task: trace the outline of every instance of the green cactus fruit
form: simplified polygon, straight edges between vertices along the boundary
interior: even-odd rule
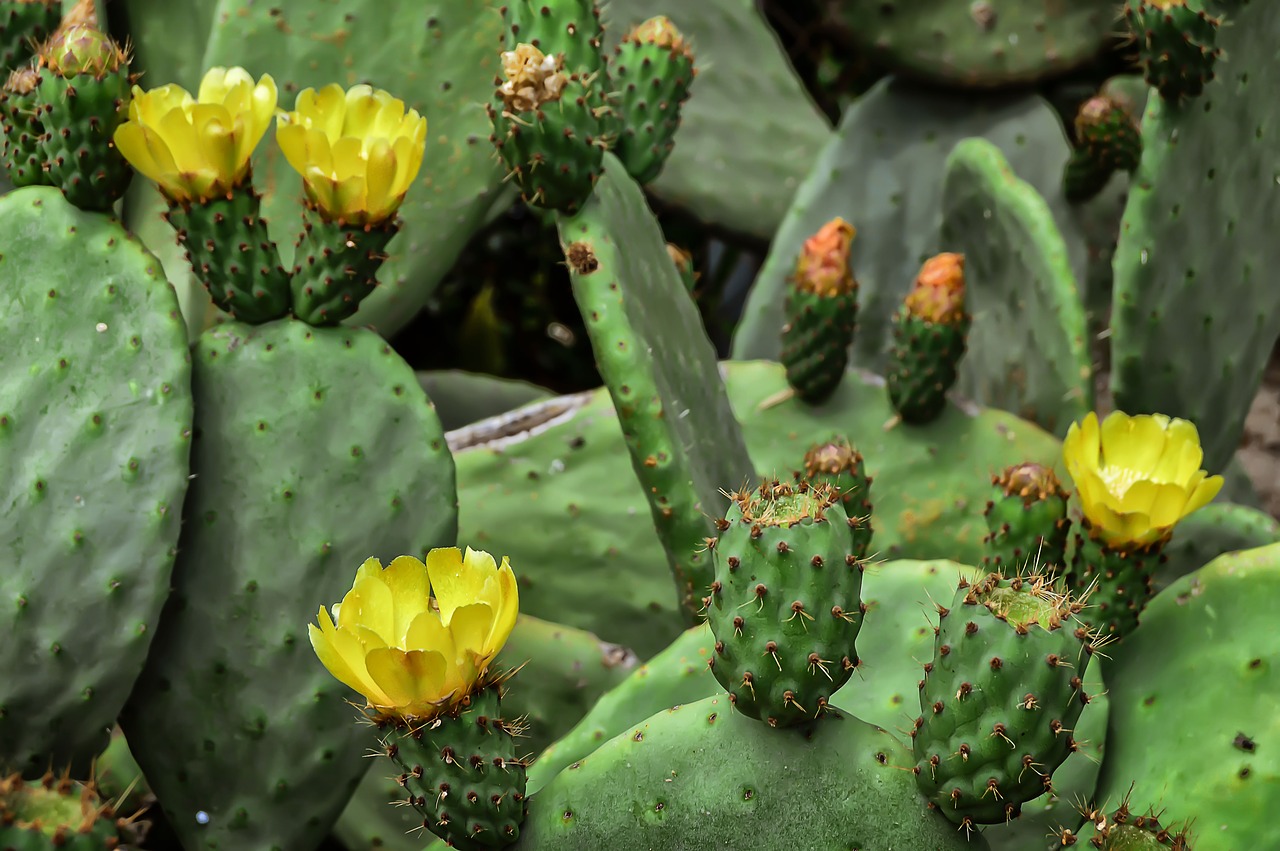
[[[666,245],[668,254],[675,265],[681,279],[690,295],[694,295],[700,275],[694,268],[692,255],[687,251],[672,243]]]
[[[494,131],[491,139],[520,188],[523,200],[532,206],[574,213],[590,194],[603,170],[603,157],[607,147],[605,138],[607,110],[598,80],[567,74],[561,56],[545,53],[524,42],[502,56],[505,79],[496,92],[502,108],[486,105]]]
[[[1222,52],[1216,45],[1217,31],[1221,21],[1210,16],[1187,0],[1126,0],[1124,14],[1135,40],[1146,81],[1156,89],[1165,100],[1176,104],[1185,99],[1199,96],[1208,82],[1214,79],[1214,67]]]
[[[603,73],[605,64],[602,46],[604,30],[596,0],[509,0],[501,9],[506,29],[502,40],[511,49],[520,44],[530,45],[545,55],[559,58],[559,67],[567,76],[591,79]]]
[[[1131,810],[1129,797],[1127,794],[1117,809],[1111,812],[1085,804],[1078,807],[1086,822],[1079,832],[1064,829],[1057,838],[1062,850],[1073,847],[1106,851],[1192,851],[1190,832],[1184,825],[1163,825],[1160,815],[1151,809],[1144,815],[1137,815]]]
[[[805,453],[803,475],[810,484],[827,484],[835,489],[849,522],[851,533],[853,555],[860,560],[866,560],[873,534],[871,490],[872,479],[866,472],[863,457],[844,436],[837,435],[824,442],[813,446]]]
[[[0,126],[4,133],[3,149],[0,153],[8,180],[14,188],[32,185],[50,185],[51,177],[43,170],[43,146],[41,142],[43,128],[39,118],[40,104],[38,91],[39,71],[33,66],[14,71],[10,74],[0,95]]]
[[[1082,203],[1097,195],[1105,186],[1116,171],[1133,172],[1137,167],[1142,155],[1142,138],[1139,126],[1127,109],[1111,98],[1101,94],[1084,101],[1075,118],[1076,145],[1064,170],[1064,195],[1069,202]]]
[[[856,231],[848,222],[838,217],[829,221],[805,242],[799,254],[787,293],[780,359],[785,368],[788,382],[801,400],[816,404],[828,399],[843,379],[848,361],[848,350],[853,341],[857,316],[857,282],[849,266],[849,254]]]
[[[118,125],[124,120],[131,95],[128,59],[123,49],[108,35],[90,25],[80,24],[60,29],[40,51],[38,92],[44,161],[52,184],[60,187],[70,202],[84,210],[107,211],[123,196],[133,178],[133,171],[111,140]]]
[[[14,70],[31,58],[37,45],[41,44],[58,25],[61,17],[61,0],[0,0],[0,70]]]
[[[304,230],[297,244],[295,256],[301,261],[293,270],[291,286],[294,315],[303,321],[316,326],[334,325],[355,314],[361,301],[373,292],[378,283],[378,271],[387,256],[386,247],[399,230],[399,221],[395,216],[381,224],[358,226],[326,221],[312,208],[304,213]]]
[[[631,176],[642,185],[657,179],[673,149],[683,104],[688,98],[696,72],[693,53],[683,35],[665,16],[656,16],[634,27],[622,39],[608,63],[608,74],[618,129],[613,150]]]
[[[517,755],[517,738],[522,735],[521,722],[503,716],[501,705],[501,682],[490,683],[472,695],[453,713],[426,722],[380,719],[384,752],[403,772],[396,780],[408,792],[404,800],[423,817],[422,826],[458,849],[503,848],[517,841],[526,813],[526,762]]]
[[[284,317],[290,311],[290,275],[281,265],[276,245],[269,236],[267,223],[261,216],[261,196],[247,183],[224,196],[195,202],[171,202],[163,217],[174,229],[195,275],[206,287],[214,304],[237,320],[249,324],[260,324]]]
[[[46,851],[51,848],[66,851],[96,851],[129,847],[128,843],[141,842],[148,823],[139,821],[137,814],[131,817],[120,817],[111,805],[102,800],[94,783],[73,782],[68,775],[57,776],[48,771],[38,782],[26,782],[17,774],[0,778],[0,847],[6,851]]]
[[[886,378],[889,398],[902,421],[909,424],[923,424],[933,420],[945,409],[945,393],[953,386],[958,376],[958,367],[967,347],[966,336],[972,320],[965,307],[964,255],[944,252],[925,262],[911,291],[893,320],[893,341]]]
[[[1042,567],[1058,572],[1066,566],[1066,551],[1070,522],[1067,516],[1067,494],[1051,468],[1035,463],[1024,463],[1009,467],[1000,474],[992,477],[994,496],[987,503],[984,512],[989,532],[984,538],[987,551],[982,562],[984,568],[1014,572],[1029,568],[1038,570]]]
[[[1083,691],[1083,678],[1094,649],[1092,633],[1077,619],[1084,603],[1057,589],[1048,576],[1036,574],[1007,578],[993,572],[973,585],[962,578],[951,608],[940,607],[933,660],[925,666],[925,676],[920,685],[921,716],[916,722],[912,735],[918,786],[931,805],[965,830],[979,824],[1002,824],[1020,815],[1022,805],[1052,790],[1051,775],[1078,747],[1072,732],[1090,696]]]
[[[1138,627],[1141,612],[1154,594],[1155,574],[1164,562],[1163,541],[1140,547],[1115,548],[1105,543],[1093,530],[1087,519],[1081,519],[1081,530],[1075,534],[1075,547],[1067,577],[1068,585],[1081,592],[1090,589],[1090,607],[1084,616],[1099,632],[1120,639]]]
[[[724,518],[716,524],[720,535],[712,544],[716,575],[707,602],[709,622],[716,642],[711,669],[738,711],[774,726],[792,726],[806,723],[827,713],[832,695],[849,679],[858,662],[855,641],[862,622],[861,586],[863,565],[853,554],[846,515],[832,487],[801,482],[794,485],[768,480],[757,488],[736,494]]]

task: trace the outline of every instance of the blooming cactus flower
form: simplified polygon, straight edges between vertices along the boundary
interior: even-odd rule
[[[225,195],[240,185],[249,172],[251,155],[268,128],[277,106],[277,87],[271,75],[263,75],[256,83],[246,69],[214,67],[204,75],[196,98],[180,86],[170,84],[145,92],[135,85],[127,119],[115,130],[114,143],[122,155],[140,173],[157,184],[165,196],[175,202],[195,202]]]
[[[435,717],[461,701],[485,680],[488,666],[504,645],[517,619],[518,588],[507,558],[498,566],[487,552],[444,548],[431,550],[425,563],[411,556],[400,556],[384,568],[377,558],[367,559],[357,572],[353,586],[332,613],[320,607],[317,625],[309,625],[310,640],[319,660],[340,681],[363,695],[371,707],[383,714],[420,719]]]
[[[1112,548],[1141,547],[1162,541],[1183,518],[1209,503],[1223,486],[1222,476],[1210,476],[1200,466],[1204,455],[1194,423],[1158,414],[1131,416],[1119,411],[1109,414],[1101,425],[1092,411],[1082,422],[1072,424],[1062,446],[1065,465],[1075,484],[1085,516],[1097,535]]]
[[[420,114],[386,92],[362,84],[345,91],[333,83],[319,90],[306,89],[298,94],[294,111],[280,113],[277,125],[277,140],[288,162],[303,177],[305,195],[326,220],[355,225],[377,225],[393,217],[418,174],[424,157],[427,123]]]

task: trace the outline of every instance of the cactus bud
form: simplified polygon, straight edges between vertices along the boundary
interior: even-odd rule
[[[891,402],[903,422],[921,424],[936,419],[945,405],[945,394],[954,384],[958,375],[958,367],[967,347],[966,338],[971,319],[965,308],[965,290],[964,255],[944,252],[926,261],[903,305],[893,320],[893,343],[886,381]]]
[[[1175,104],[1201,94],[1205,85],[1215,77],[1214,67],[1222,51],[1215,45],[1220,20],[1188,5],[1187,0],[1126,0],[1124,14],[1135,38],[1146,81],[1158,90],[1164,99]]]
[[[785,367],[788,383],[802,400],[814,404],[824,401],[833,393],[843,379],[856,326],[857,310],[857,282],[849,265],[852,242],[856,234],[856,228],[838,216],[805,241],[798,258],[786,301],[781,360]]]
[[[805,453],[803,477],[812,484],[826,484],[834,487],[850,523],[852,550],[857,559],[866,559],[872,536],[872,503],[870,497],[871,477],[866,474],[863,457],[844,436],[835,436],[824,443],[814,445]]]
[[[4,136],[2,159],[9,181],[15,188],[30,185],[50,185],[50,179],[43,167],[42,127],[39,116],[40,111],[38,91],[39,73],[32,65],[10,73],[0,97],[0,123]]]
[[[690,294],[694,293],[700,274],[694,269],[692,255],[687,251],[671,243],[667,243],[666,248],[669,256],[675,265],[682,281]]]
[[[1023,463],[1008,468],[992,479],[994,493],[983,512],[990,532],[984,539],[988,552],[983,558],[983,567],[1014,572],[1026,568],[1059,570],[1065,566],[1065,555],[1070,522],[1067,517],[1067,495],[1052,469],[1035,463]]]
[[[31,58],[36,45],[42,43],[59,24],[61,0],[0,0],[0,68],[5,70],[16,69]]]
[[[1140,129],[1127,110],[1113,99],[1104,95],[1097,95],[1087,100],[1080,108],[1075,119],[1076,145],[1064,170],[1064,194],[1069,202],[1080,203],[1093,197],[1101,191],[1116,171],[1132,172],[1138,166],[1143,148],[1142,138]]]

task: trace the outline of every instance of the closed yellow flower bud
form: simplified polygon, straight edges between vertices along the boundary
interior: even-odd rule
[[[358,570],[352,588],[332,613],[320,607],[317,625],[309,625],[310,640],[319,660],[339,680],[361,694],[377,713],[403,718],[429,719],[449,710],[486,682],[489,665],[504,645],[517,619],[518,595],[515,577],[505,556],[500,567],[487,552],[444,548],[430,551],[425,563],[409,555],[396,558],[384,569],[379,560],[370,557]]]
[[[263,75],[256,83],[244,68],[211,68],[203,78],[196,98],[180,86],[170,84],[145,92],[135,85],[127,119],[114,133],[114,143],[132,167],[156,184],[170,201],[182,203],[196,202],[225,196],[241,184],[249,173],[251,155],[269,127],[277,105],[277,88],[270,75]]]
[[[289,164],[303,177],[305,195],[325,220],[355,225],[379,225],[395,215],[420,170],[425,152],[427,122],[420,114],[386,92],[362,84],[345,91],[333,83],[318,91],[308,88],[299,93],[293,112],[280,113],[277,125],[277,141]]]
[[[1163,541],[1183,518],[1209,503],[1223,486],[1222,476],[1209,476],[1200,466],[1204,455],[1194,423],[1158,414],[1131,416],[1119,411],[1109,414],[1100,426],[1095,413],[1072,425],[1063,443],[1063,461],[1075,484],[1084,515],[1097,537],[1113,548],[1143,547]]]

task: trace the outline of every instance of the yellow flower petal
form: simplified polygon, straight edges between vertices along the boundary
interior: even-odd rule
[[[117,148],[134,169],[153,182],[160,183],[169,175],[176,171],[173,159],[159,136],[142,125],[135,123],[126,122],[121,124],[114,133],[113,140]]]
[[[321,608],[318,616],[320,623],[319,638],[309,629],[313,646],[319,659],[333,675],[347,686],[360,693],[372,704],[387,704],[389,700],[384,691],[376,685],[368,675],[365,660],[365,649],[356,636],[348,630],[335,628],[328,612]]]
[[[391,591],[380,575],[376,577],[363,577],[358,579],[352,589],[342,601],[340,611],[341,621],[344,626],[361,627],[379,636],[384,643],[390,644],[394,639],[395,611],[395,602]]]
[[[383,580],[390,591],[393,601],[393,623],[391,635],[396,642],[406,642],[410,624],[421,614],[429,611],[430,586],[426,567],[419,559],[407,555],[395,558],[383,573]],[[403,643],[406,648],[421,646],[417,644]]]
[[[504,556],[497,577],[500,602],[494,621],[490,642],[495,648],[495,652],[500,651],[508,639],[518,619],[519,599],[518,586],[508,558]]]
[[[496,655],[497,650],[491,650],[488,644],[495,618],[495,610],[486,602],[475,602],[460,607],[454,610],[449,628],[459,654],[469,652],[487,661]]]
[[[1224,484],[1224,478],[1220,475],[1214,475],[1196,483],[1184,509],[1183,516],[1189,515],[1208,504],[1217,496]]]

